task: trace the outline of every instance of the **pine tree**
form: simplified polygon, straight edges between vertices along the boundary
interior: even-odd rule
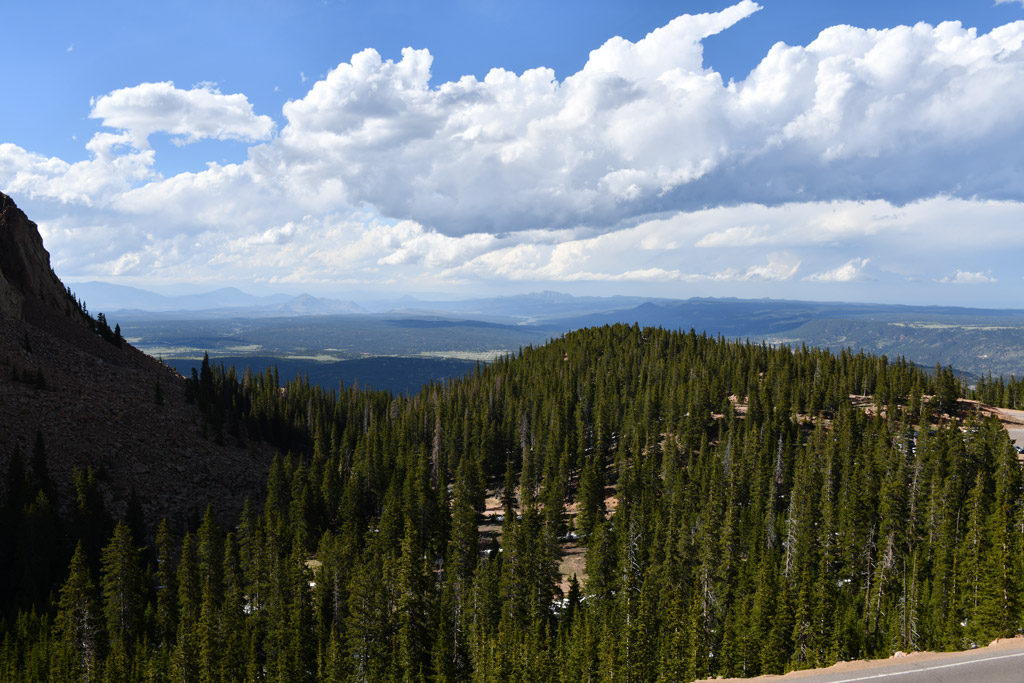
[[[36,605],[41,608],[47,600],[50,592],[59,578],[54,574],[65,556],[61,550],[61,530],[60,521],[47,492],[41,487],[32,501],[23,508],[15,529],[18,551],[14,557],[16,565],[20,565],[20,571],[13,576],[12,586],[18,586],[17,597],[24,606]]]
[[[476,510],[473,505],[473,492],[470,479],[469,459],[463,459],[459,465],[454,486],[451,530],[444,569],[446,589],[444,603],[443,625],[449,629],[450,646],[447,651],[451,672],[465,673],[469,665],[468,654],[468,625],[467,620],[472,583],[480,552]],[[449,664],[443,666],[447,671]]]
[[[225,539],[222,572],[224,584],[224,598],[216,620],[220,628],[220,634],[222,641],[222,650],[220,654],[220,678],[224,680],[238,680],[245,670],[247,629],[245,613],[246,603],[244,577],[241,571],[234,533],[229,533]]]
[[[101,560],[101,584],[103,596],[103,611],[106,623],[106,629],[112,642],[117,641],[126,651],[130,651],[134,640],[141,635],[146,600],[145,596],[146,588],[139,552],[135,545],[130,531],[124,522],[119,522],[110,541],[102,551]]]
[[[369,546],[363,553],[359,561],[353,567],[349,590],[347,616],[345,626],[347,661],[351,680],[360,681],[378,680],[384,678],[387,666],[386,657],[391,650],[392,622],[394,604],[389,585],[393,580],[391,566],[378,547]]]
[[[191,532],[184,536],[176,577],[178,596],[178,626],[175,651],[173,656],[175,680],[192,683],[200,680],[200,648],[198,628],[201,602],[201,588],[195,539]]]
[[[430,573],[425,561],[423,549],[413,522],[407,519],[401,551],[398,580],[398,632],[397,637],[398,661],[403,681],[421,681],[426,675],[430,650],[429,615],[429,604],[426,599],[430,586]]]
[[[100,552],[113,530],[113,523],[105,507],[95,472],[90,466],[85,471],[78,470],[74,472],[75,502],[72,520],[72,531],[76,541],[81,543],[92,574],[98,575]]]
[[[159,524],[156,537],[156,567],[155,572],[156,594],[156,616],[155,620],[156,642],[166,649],[173,646],[177,630],[178,603],[173,540],[168,520],[164,517]]]
[[[57,615],[54,625],[54,636],[55,644],[51,666],[62,680],[92,680],[105,654],[105,640],[102,627],[102,615],[94,584],[90,576],[83,545],[79,542],[72,557],[68,571],[68,577],[61,588]]]

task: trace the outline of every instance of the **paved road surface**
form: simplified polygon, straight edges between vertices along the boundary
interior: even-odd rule
[[[892,660],[883,667],[872,667],[857,671],[819,673],[795,679],[801,683],[852,683],[856,681],[876,681],[880,683],[956,683],[964,682],[977,683],[993,683],[1024,682],[1024,651],[1004,654],[967,652],[958,657],[930,662],[904,662],[899,659]]]
[[[762,676],[746,681],[771,681],[777,683],[976,683],[1024,683],[1024,637],[999,641],[988,647],[964,652],[946,653],[915,653],[907,656],[881,660],[842,663],[828,669],[794,672],[784,676]]]

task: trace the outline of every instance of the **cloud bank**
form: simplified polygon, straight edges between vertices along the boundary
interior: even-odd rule
[[[405,48],[398,59],[386,59],[372,48],[357,53],[282,108],[279,127],[240,93],[224,94],[208,83],[184,90],[167,81],[122,88],[95,99],[89,116],[104,127],[85,145],[90,158],[74,163],[33,153],[11,143],[0,144],[0,190],[33,200],[60,264],[84,275],[263,278],[277,281],[462,283],[474,281],[743,283],[752,288],[798,283],[819,288],[879,282],[995,282],[1007,246],[1019,245],[1024,191],[1020,150],[1024,130],[1024,21],[1007,24],[984,34],[955,22],[875,29],[831,26],[805,47],[776,43],[745,79],[727,82],[703,61],[702,42],[761,9],[745,0],[720,12],[679,17],[635,42],[615,37],[593,51],[582,70],[559,81],[551,69],[491,73],[433,85],[429,50]],[[158,133],[184,145],[204,139],[250,142],[247,160],[164,177],[150,140]],[[967,254],[962,247],[967,230],[973,238]]]
[[[808,46],[776,45],[744,81],[729,84],[702,63],[701,39],[725,29],[759,8],[746,0],[718,14],[680,17],[635,43],[616,37],[592,52],[583,70],[559,82],[550,69],[534,69],[519,75],[495,69],[482,82],[471,77],[430,87],[431,55],[425,50],[404,50],[400,61],[384,60],[373,49],[359,53],[315,85],[304,99],[288,103],[276,157],[301,168],[315,182],[330,178],[350,203],[370,203],[389,216],[413,219],[447,234],[611,225],[638,215],[724,204],[883,198],[902,203],[938,194],[1022,199],[1019,156],[1008,142],[1022,137],[1024,102],[1024,21],[981,35],[954,22],[873,31],[840,25],[826,30]]]

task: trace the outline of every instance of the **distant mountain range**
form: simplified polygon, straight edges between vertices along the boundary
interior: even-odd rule
[[[265,296],[253,295],[233,287],[222,288],[207,292],[173,296],[162,295],[148,290],[96,281],[69,284],[72,290],[92,311],[142,317],[176,317],[185,312],[197,317],[233,315],[243,315],[247,317],[262,317],[358,313],[364,310],[354,302],[320,298],[307,294],[298,295],[276,294]]]
[[[387,312],[408,315],[423,315],[456,316],[510,323],[542,324],[548,321],[579,316],[611,315],[618,312],[649,304],[669,303],[674,300],[645,297],[617,296],[602,297],[590,296],[578,297],[558,292],[545,291],[535,293],[449,301],[418,300],[408,296],[400,301]]]
[[[141,289],[99,282],[73,283],[72,288],[93,312],[104,311],[146,350],[167,355],[205,350],[234,357],[243,349],[257,355],[318,354],[326,349],[338,359],[365,356],[518,349],[583,327],[619,323],[687,330],[772,343],[804,344],[839,350],[846,348],[903,357],[924,365],[947,364],[968,375],[1024,373],[1024,310],[862,303],[694,298],[684,300],[625,296],[579,297],[552,291],[461,300],[422,300],[411,296],[360,303],[305,294],[256,296],[231,287],[183,296],[165,296]],[[197,324],[182,326],[186,319]]]
[[[227,287],[199,293],[170,296],[139,288],[97,281],[70,283],[70,288],[92,311],[132,318],[178,317],[179,313],[204,314],[196,317],[235,315],[245,317],[274,317],[374,313],[419,316],[457,316],[503,323],[530,323],[554,318],[610,312],[627,309],[651,302],[668,302],[672,300],[622,296],[600,297],[579,297],[552,291],[497,297],[456,300],[421,299],[411,296],[375,299],[362,305],[350,300],[320,297],[307,294],[293,295],[280,293],[262,296],[250,294],[234,287]]]

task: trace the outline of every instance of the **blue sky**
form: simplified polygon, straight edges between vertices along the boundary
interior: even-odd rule
[[[57,271],[66,281],[105,280],[163,291],[233,285],[252,291],[305,291],[341,297],[352,291],[469,295],[553,289],[576,293],[775,297],[1024,307],[1021,256],[1024,252],[1024,116],[1024,5],[1020,2],[576,2],[214,2],[200,3],[4,3],[5,40],[0,46],[5,106],[0,108],[0,184],[40,225]]]

